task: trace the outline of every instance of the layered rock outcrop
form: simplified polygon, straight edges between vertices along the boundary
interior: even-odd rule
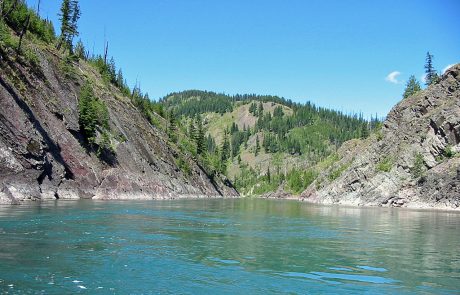
[[[382,130],[365,140],[355,140],[345,143],[338,152],[340,160],[321,173],[317,180],[304,191],[301,197],[304,200],[317,203],[406,207],[452,209],[460,209],[460,63],[446,71],[439,82],[398,103],[391,111],[384,122]]]
[[[35,52],[39,60],[35,65],[13,57],[0,59],[0,203],[19,203],[25,200],[94,198],[101,199],[140,199],[210,196],[238,196],[237,192],[224,177],[210,178],[200,166],[191,158],[182,154],[174,145],[170,144],[164,132],[150,124],[141,114],[131,102],[130,98],[123,95],[114,87],[104,82],[97,71],[85,62],[75,63],[70,70],[65,71],[61,58],[51,49],[41,49],[37,47]],[[109,121],[116,156],[101,161],[94,152],[87,149],[79,129],[78,114],[78,95],[81,87],[87,79],[92,80],[97,96],[105,102],[109,110]],[[187,172],[182,171],[177,165],[179,156],[187,161],[189,168]]]

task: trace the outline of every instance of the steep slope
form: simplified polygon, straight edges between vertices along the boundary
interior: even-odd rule
[[[305,200],[320,203],[331,203],[361,205],[417,207],[452,209],[459,209],[460,203],[460,63],[449,69],[442,77],[440,82],[403,100],[392,109],[384,123],[381,131],[364,141],[351,141],[343,145],[339,152],[340,159],[323,172],[302,195]]]
[[[18,203],[25,200],[92,198],[101,199],[134,199],[173,198],[187,196],[237,196],[238,194],[229,181],[218,176],[210,178],[202,167],[189,155],[184,154],[171,142],[163,131],[150,124],[133,104],[130,98],[125,96],[115,87],[105,81],[93,66],[84,61],[65,61],[65,55],[48,45],[33,38],[26,38],[23,45],[28,55],[17,55],[12,48],[0,44],[0,125],[0,203]],[[98,157],[96,149],[87,142],[81,131],[79,120],[78,102],[81,88],[89,81],[97,98],[104,102],[108,109],[110,138],[113,153],[105,153]],[[18,39],[13,31],[11,38]],[[99,142],[102,135],[98,132]]]

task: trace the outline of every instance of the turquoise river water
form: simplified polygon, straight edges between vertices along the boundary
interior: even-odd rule
[[[310,205],[302,202],[252,199],[208,199],[202,200],[143,201],[60,201],[18,206],[0,206],[0,294],[263,294],[364,294],[460,294],[460,214],[456,212],[426,211],[382,208],[360,208]]]

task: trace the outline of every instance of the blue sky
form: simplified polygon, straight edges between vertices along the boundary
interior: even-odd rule
[[[405,82],[412,73],[419,79],[423,75],[425,56],[428,49],[434,56],[434,65],[440,71],[448,65],[460,62],[460,0],[406,1],[304,0],[141,0],[134,1],[81,0],[80,36],[89,51],[101,54],[105,37],[109,44],[109,55],[113,56],[132,86],[138,80],[142,89],[155,99],[174,91],[193,89],[211,90],[230,94],[241,93],[274,94],[300,102],[311,101],[319,105],[346,111],[362,111],[366,116],[377,113],[383,117],[401,97]],[[56,22],[61,1],[42,0],[40,14]],[[35,6],[38,0],[28,0],[29,5]]]

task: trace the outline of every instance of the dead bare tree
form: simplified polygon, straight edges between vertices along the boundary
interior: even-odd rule
[[[107,40],[106,43],[104,45],[104,63],[107,64],[107,60],[108,48],[109,44]]]
[[[20,35],[19,42],[17,50],[18,55],[20,52],[21,46],[23,38],[28,28],[30,20],[30,13],[28,14],[22,29]]]

